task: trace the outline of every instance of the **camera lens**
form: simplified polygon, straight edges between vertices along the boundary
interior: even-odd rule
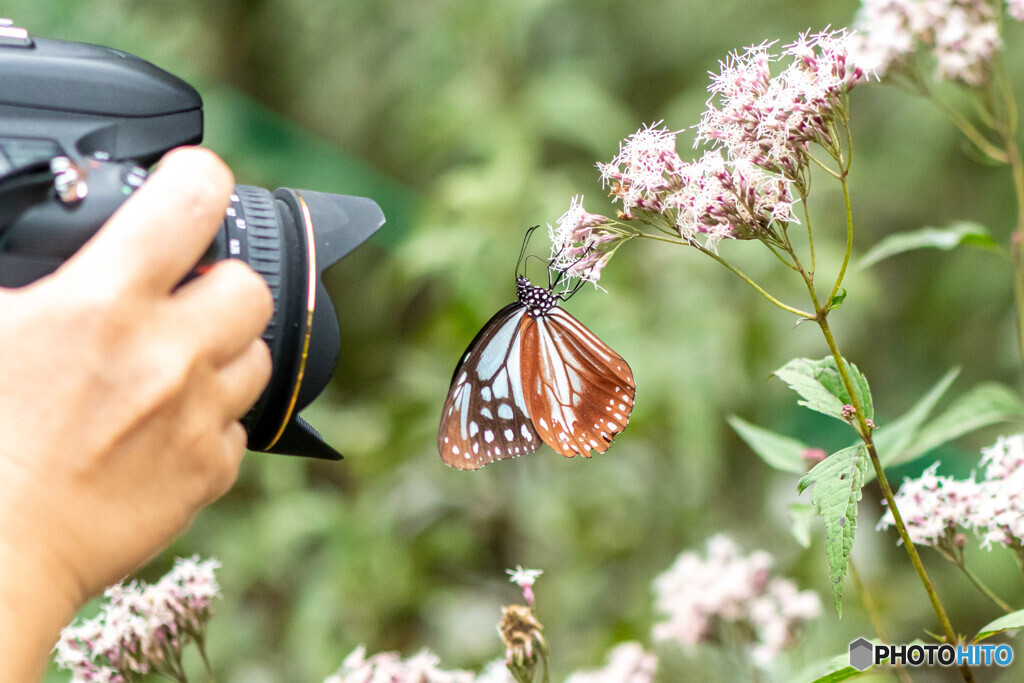
[[[237,186],[222,230],[204,261],[238,258],[248,263],[267,283],[274,298],[274,314],[263,336],[271,351],[273,371],[268,387],[243,421],[249,435],[250,449],[331,459],[341,458],[298,413],[327,387],[340,349],[339,327],[333,306],[321,281],[321,272],[358,246],[383,224],[384,216],[374,201],[364,198],[282,188],[273,193],[259,187]]]

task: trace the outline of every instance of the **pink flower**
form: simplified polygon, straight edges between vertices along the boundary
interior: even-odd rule
[[[525,600],[528,606],[532,607],[534,603],[534,596],[532,588],[537,579],[544,572],[541,570],[529,569],[525,569],[518,565],[514,570],[505,570],[510,576],[510,582],[515,583],[522,588]]]
[[[763,665],[794,644],[803,624],[820,615],[821,605],[817,595],[810,591],[799,591],[790,580],[771,576],[772,558],[767,552],[757,551],[745,557],[737,544],[727,537],[719,535],[707,540],[706,557],[693,552],[683,552],[669,569],[655,580],[656,609],[668,618],[653,627],[654,640],[675,642],[688,651],[703,643],[720,641],[736,633],[748,634],[749,639],[733,645],[747,646],[756,664]]]
[[[852,46],[855,61],[883,76],[890,72],[907,70],[918,53],[929,53],[934,60],[934,79],[947,80],[971,87],[983,86],[990,76],[995,54],[1002,49],[997,10],[989,0],[863,0],[855,25],[858,32]],[[1017,19],[1022,13],[1019,0],[1007,0],[1008,12]]]
[[[732,161],[745,160],[767,171],[796,180],[808,162],[808,145],[812,143],[830,147],[836,143],[832,138],[832,123],[842,112],[844,94],[866,76],[864,70],[848,59],[849,36],[844,30],[804,33],[793,43],[783,48],[782,55],[792,61],[778,76],[771,77],[771,64],[780,59],[769,51],[773,44],[765,43],[734,54],[720,64],[721,72],[712,75],[708,105],[699,125],[697,141],[725,149]]]
[[[70,625],[63,630],[56,649],[56,662],[82,680],[99,680],[122,681],[133,673],[143,674],[167,671],[168,656],[180,662],[182,649],[191,639],[201,641],[211,612],[210,601],[221,593],[213,572],[220,566],[215,560],[200,561],[195,557],[189,559],[177,559],[172,570],[152,586],[140,581],[116,584],[104,592],[105,603],[96,617]],[[106,672],[114,672],[105,678]]]
[[[974,479],[962,481],[936,474],[939,462],[927,468],[918,479],[905,479],[894,498],[912,542],[919,545],[936,545],[954,538],[958,527],[970,527],[979,499],[980,490]],[[877,529],[885,529],[895,524],[891,511],[887,510],[877,525]]]
[[[1018,21],[1024,21],[1024,0],[1007,0],[1007,12],[1012,18]]]
[[[611,220],[601,215],[587,212],[582,206],[583,196],[577,196],[572,199],[569,209],[556,221],[556,227],[548,226],[552,247],[551,267],[563,270],[570,276],[595,283],[599,280],[602,269],[623,240],[628,238],[628,234],[614,227]]]
[[[346,657],[338,671],[326,679],[323,683],[400,683],[404,682],[427,683],[472,683],[474,678],[471,672],[458,670],[446,671],[439,668],[440,658],[426,649],[404,661],[397,653],[391,652],[379,653],[367,658],[365,646],[361,645]]]
[[[636,642],[625,642],[617,645],[609,654],[607,665],[601,669],[573,673],[566,679],[565,683],[652,683],[657,669],[658,658],[653,654],[645,652],[642,646]]]

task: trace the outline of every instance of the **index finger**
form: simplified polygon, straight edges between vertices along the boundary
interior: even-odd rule
[[[175,287],[196,264],[210,244],[223,220],[233,186],[233,178],[229,169],[213,152],[197,147],[177,149],[167,154],[139,190],[126,201],[87,244],[69,260],[67,267],[88,273],[89,280],[117,278],[124,284],[132,286],[148,286],[166,291]]]

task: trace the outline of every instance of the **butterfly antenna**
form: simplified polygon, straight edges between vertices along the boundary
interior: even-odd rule
[[[521,266],[528,247],[529,240],[534,232],[540,226],[536,225],[527,230],[526,234],[525,234],[519,257],[518,256],[515,272],[515,278],[519,278],[520,266]]]
[[[581,262],[596,248],[596,244],[590,244],[585,247],[582,255],[573,262],[562,268],[553,268],[551,264],[557,259],[551,259],[548,263],[549,285],[549,290],[553,289],[559,285],[565,277],[570,277],[569,272],[572,268]],[[558,295],[559,300],[566,301],[578,292],[585,280],[580,278],[573,287]],[[552,283],[551,272],[553,269],[559,272]]]

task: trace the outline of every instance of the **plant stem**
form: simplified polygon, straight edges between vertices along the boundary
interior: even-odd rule
[[[847,180],[847,175],[844,171],[840,178],[841,185],[843,190],[847,222],[847,236],[845,252],[843,262],[835,283],[829,296],[826,300],[826,306],[828,306],[840,289],[843,280],[852,254],[853,229],[853,225],[850,196]]]
[[[882,641],[888,643],[890,641],[873,598],[867,590],[860,577],[855,565],[854,561],[851,556],[849,564],[850,575],[856,589],[864,604],[865,610],[876,634]]]
[[[977,577],[972,571],[968,569],[965,563],[962,560],[955,563],[973,585],[977,588],[998,607],[1008,614],[1015,610],[1005,602],[982,582]]]
[[[694,246],[700,251],[714,259],[734,273],[757,291],[772,303],[781,308],[804,319],[811,320],[815,318],[814,314],[790,306],[780,301],[766,291],[756,283],[748,276],[723,259],[716,253],[694,242]],[[795,256],[791,252],[790,256]]]
[[[881,619],[880,614],[872,596],[863,583],[856,568],[853,558],[851,557],[849,563],[850,575],[856,590],[860,596],[869,619],[876,634],[883,643],[891,642]],[[897,677],[903,683],[912,683],[912,680],[902,663],[895,666]]]
[[[879,459],[865,416],[861,400],[855,389],[840,351],[828,323],[828,309],[820,304],[811,277],[802,268],[800,271],[812,300],[816,313],[815,319],[821,330],[835,362],[844,386],[855,410],[856,430],[864,443],[880,486],[908,556],[924,587],[947,640],[951,644],[958,643],[956,634],[935,589],[933,584],[924,567],[916,548],[910,538],[895,501],[894,496]],[[851,249],[852,219],[848,193],[844,176],[843,183],[848,221],[848,234],[847,257],[844,261],[844,269]],[[961,672],[966,683],[974,683],[973,674],[966,664],[961,666]],[[837,280],[837,287],[841,280],[840,276]]]
[[[849,394],[854,407],[858,430],[867,450],[879,484],[908,556],[923,585],[938,619],[946,640],[950,644],[957,644],[958,640],[955,632],[930,578],[925,569],[915,546],[910,538],[895,501],[893,493],[885,474],[872,439],[871,432],[866,423],[860,399],[855,390],[844,361],[827,322],[827,312],[822,310],[815,301],[819,314],[816,319],[829,347],[838,369],[845,388]],[[974,681],[973,675],[969,667],[965,664],[960,667],[964,680],[969,683]]]
[[[995,161],[1005,163],[1009,162],[1006,151],[991,142],[972,124],[962,115],[940,99],[928,93],[930,98],[961,132],[982,152]]]

